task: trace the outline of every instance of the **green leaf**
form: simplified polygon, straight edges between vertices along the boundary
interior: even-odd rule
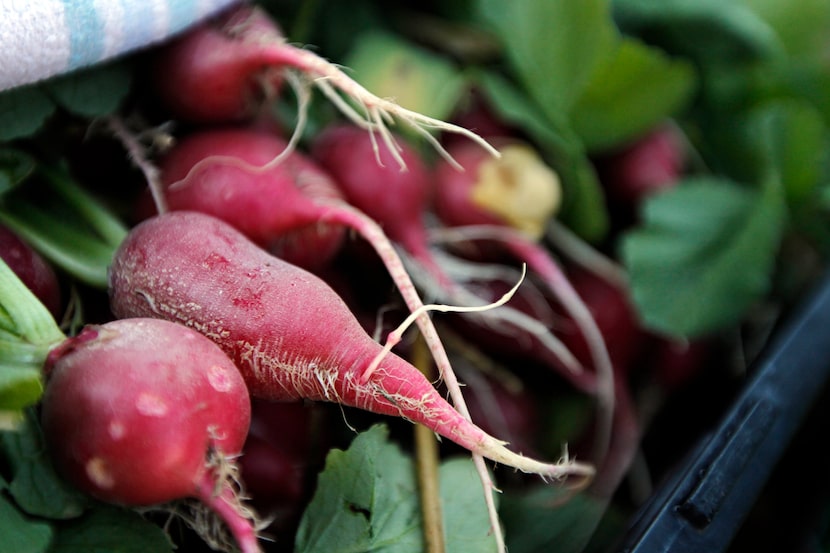
[[[132,81],[132,74],[129,66],[124,61],[118,61],[80,70],[49,80],[44,85],[44,89],[54,100],[58,104],[70,112],[80,116],[91,118],[112,114],[117,110],[131,89]]]
[[[53,102],[37,86],[33,85],[0,92],[0,142],[31,136],[36,133],[55,110]]]
[[[390,98],[405,108],[441,120],[447,119],[456,107],[466,85],[464,76],[449,60],[408,42],[396,35],[380,31],[362,32],[344,63],[362,86],[382,98]]]
[[[7,192],[13,189],[28,178],[34,172],[36,165],[35,160],[29,155],[19,150],[11,148],[0,147],[0,197]]]
[[[102,505],[87,512],[84,516],[58,526],[53,544],[48,553],[171,553],[174,549],[169,539],[160,527],[148,521],[135,512],[127,509]]]
[[[753,12],[757,14],[773,28],[789,54],[799,58],[821,58],[825,51],[823,47],[830,24],[830,0],[798,0],[798,2],[783,2],[779,0],[742,0]]]
[[[756,143],[758,166],[777,176],[783,183],[788,202],[793,205],[807,200],[823,178],[822,168],[827,156],[828,135],[826,127],[819,112],[809,103],[796,99],[784,98],[763,104],[749,114],[749,134]]]
[[[605,57],[592,74],[591,79],[571,110],[570,117],[571,123],[589,151],[598,151],[621,144],[648,130],[661,121],[676,114],[689,103],[695,84],[695,74],[691,65],[685,60],[668,58],[663,52],[633,39],[621,40],[613,54]]]
[[[602,190],[593,167],[588,158],[581,141],[563,117],[552,119],[547,116],[519,89],[506,79],[496,74],[483,71],[475,74],[475,81],[498,116],[505,121],[524,130],[542,150],[546,159],[558,173],[564,189],[563,207],[560,216],[561,220],[575,232],[587,240],[599,241],[608,230],[609,221]]]
[[[26,413],[23,423],[14,431],[4,432],[0,437],[0,445],[11,468],[13,477],[9,485],[9,491],[21,509],[29,514],[51,519],[70,519],[80,516],[87,506],[87,498],[58,476],[46,452],[42,434],[34,411],[30,409]]]
[[[49,524],[39,521],[29,519],[19,512],[13,504],[6,498],[4,494],[0,493],[0,553],[43,553],[47,551],[52,538],[52,529]]]
[[[17,411],[38,401],[42,392],[41,369],[50,348],[64,340],[65,336],[56,323],[50,312],[17,276],[7,264],[0,257],[0,411]]]
[[[581,93],[596,65],[612,47],[617,34],[611,19],[608,0],[515,0],[507,2],[500,0],[479,0],[478,16],[490,27],[503,43],[506,57],[517,80],[542,111],[553,119],[568,111]]]
[[[8,194],[0,206],[0,221],[22,237],[45,257],[84,283],[101,288],[107,287],[107,273],[113,254],[127,233],[127,228],[102,202],[85,190],[63,170],[40,167],[38,173],[44,179],[37,183],[43,187],[35,190],[31,186],[19,194]]]
[[[4,359],[2,351],[0,351],[0,391],[0,411],[18,411],[37,402],[42,395],[43,389],[40,370],[34,366],[11,364]]]
[[[0,258],[0,328],[10,334],[20,338],[23,342],[40,346],[50,347],[63,340],[65,336],[59,328],[50,312],[19,278],[9,266]]]
[[[731,181],[711,178],[687,179],[668,192],[653,197],[645,204],[642,226],[625,234],[622,240],[622,259],[628,268],[634,301],[646,325],[655,330],[679,337],[692,337],[716,331],[739,321],[750,306],[767,292],[784,224],[784,202],[779,182],[768,182],[760,191],[741,186]]]
[[[347,451],[334,450],[328,455],[324,471],[320,474],[316,492],[301,521],[296,538],[297,553],[379,551],[394,545],[396,553],[420,551],[422,547],[413,468],[411,461],[394,445],[387,441],[388,433],[386,427],[377,425],[356,437]]]
[[[439,470],[439,483],[442,502],[444,528],[446,539],[445,545],[447,553],[488,553],[497,551],[495,540],[489,530],[489,517],[483,495],[482,485],[471,458],[461,457],[448,460],[442,463]]]
[[[507,548],[510,553],[535,553],[543,551],[555,551],[559,553],[582,553],[589,540],[594,534],[600,521],[606,510],[606,502],[592,497],[588,494],[578,494],[564,501],[564,495],[570,492],[551,486],[535,486],[526,492],[513,494],[504,497],[500,512],[504,523]]]
[[[295,549],[297,553],[323,552],[338,553],[354,552],[419,553],[423,551],[422,525],[413,461],[388,440],[388,429],[382,425],[376,425],[356,437],[347,451],[333,450],[327,458],[325,470],[320,474],[316,492],[302,518],[296,538]],[[491,553],[495,551],[495,542],[489,531],[489,522],[480,481],[471,459],[452,459],[442,464],[439,478],[446,536],[446,552],[451,553]]]
[[[782,46],[774,29],[762,18],[740,0],[613,0],[614,18],[624,31],[646,38],[672,52],[692,57],[703,63],[713,62],[717,64],[754,61],[770,58],[782,52]]]

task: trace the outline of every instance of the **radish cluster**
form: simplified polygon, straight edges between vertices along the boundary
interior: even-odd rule
[[[484,458],[550,480],[596,481],[608,494],[628,461],[633,410],[615,373],[616,345],[605,341],[603,321],[590,299],[540,242],[561,201],[558,177],[531,146],[513,137],[495,137],[486,142],[461,126],[430,119],[372,95],[334,66],[310,51],[288,44],[277,23],[258,7],[242,3],[152,52],[151,69],[158,102],[171,118],[186,123],[168,149],[155,155],[147,189],[135,206],[136,223],[114,255],[109,274],[109,302],[115,321],[88,327],[54,349],[47,363],[42,423],[57,465],[76,486],[102,500],[129,506],[155,505],[195,497],[219,515],[244,553],[258,551],[257,521],[240,499],[239,482],[263,490],[253,498],[273,513],[298,514],[290,504],[305,498],[303,458],[309,450],[279,441],[250,405],[259,406],[259,412],[312,402],[330,402],[417,423],[472,453],[489,498],[493,487]],[[522,454],[534,452],[532,414],[521,414],[522,395],[501,402],[478,394],[471,417],[430,310],[463,310],[463,325],[508,345],[524,344],[578,390],[596,399],[601,413],[589,464],[565,456],[558,462],[544,462]],[[424,338],[450,400],[397,349],[408,320],[385,338],[372,336],[325,277],[360,239],[385,269],[394,299],[402,301]],[[307,142],[301,142],[307,96],[313,87],[327,96],[340,111],[339,119]],[[288,85],[300,98],[298,129],[288,137],[261,120]],[[491,404],[517,415],[526,431],[516,433],[517,445],[502,442],[505,419],[481,415]],[[517,301],[490,311],[484,309],[512,289]],[[440,154],[431,157],[408,138],[421,137]],[[529,269],[529,281],[513,289],[523,264]],[[393,121],[409,127],[410,135],[390,131]],[[491,520],[497,541],[500,529],[492,507]],[[422,294],[440,305],[425,305]]]

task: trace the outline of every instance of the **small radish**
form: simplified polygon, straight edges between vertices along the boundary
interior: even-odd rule
[[[251,503],[264,518],[272,521],[265,531],[279,541],[284,535],[289,543],[311,494],[316,474],[322,469],[331,441],[327,431],[324,405],[310,402],[275,402],[253,399],[250,430],[238,462],[241,478],[245,485],[245,491]]]
[[[520,470],[552,478],[574,475],[588,477],[594,472],[590,466],[574,462],[547,464],[527,458],[508,450],[503,443],[482,431],[449,405],[417,368],[391,352],[383,357],[378,368],[364,381],[367,368],[384,350],[363,329],[341,298],[321,278],[268,254],[226,223],[202,213],[174,211],[154,217],[134,227],[115,255],[111,272],[110,295],[113,312],[120,317],[148,316],[169,319],[197,329],[218,344],[234,360],[242,372],[252,396],[277,400],[305,399],[335,402],[385,415],[402,417],[423,425],[475,453]]]
[[[219,128],[192,133],[179,140],[161,160],[159,165],[162,193],[167,209],[200,211],[220,218],[230,223],[259,245],[290,262],[312,270],[319,270],[337,254],[344,242],[345,230],[342,224],[323,222],[323,205],[343,199],[343,194],[325,172],[299,152],[292,152],[280,164],[266,165],[287,146],[285,140],[265,130],[241,128]],[[138,218],[145,218],[156,212],[149,194],[141,198]]]
[[[230,459],[240,452],[250,424],[250,399],[243,379],[234,364],[218,346],[194,330],[178,324],[151,318],[116,320],[102,325],[90,325],[52,350],[45,364],[46,384],[42,402],[42,423],[47,446],[57,469],[79,489],[103,501],[129,506],[150,506],[185,498],[198,498],[222,518],[243,552],[259,552],[255,530],[229,479],[235,469]]]
[[[677,128],[667,125],[661,125],[619,150],[600,157],[596,161],[599,178],[607,192],[610,204],[633,213],[646,197],[672,186],[677,183],[683,171],[686,160],[686,154]]]
[[[58,320],[62,308],[61,287],[57,276],[52,266],[19,236],[4,225],[0,225],[0,256],[18,277],[48,309],[53,316]]]
[[[485,156],[461,143],[454,143],[447,152],[465,169],[461,172],[448,163],[438,163],[435,170],[435,180],[434,207],[438,215],[444,222],[453,226],[486,225],[504,225],[517,229],[536,241],[543,235],[548,222],[555,214],[561,202],[561,188],[557,174],[543,162],[532,147],[514,139],[504,139],[495,142],[502,152],[501,158],[496,159]]]
[[[395,164],[391,153],[385,150],[375,153],[376,145],[371,135],[354,126],[339,124],[324,128],[315,138],[311,146],[311,155],[331,176],[349,203],[361,210],[381,225],[390,240],[400,244],[414,259],[430,271],[434,277],[449,286],[448,278],[437,265],[429,249],[426,229],[423,217],[431,200],[432,177],[430,169],[418,152],[407,143],[399,140],[398,154],[406,166],[404,171]],[[373,162],[377,156],[378,163]]]
[[[387,126],[393,119],[398,119],[420,133],[440,150],[440,146],[430,132],[436,130],[462,134],[474,140],[494,155],[499,155],[492,147],[470,131],[454,125],[427,117],[372,94],[348,76],[338,67],[309,50],[289,44],[276,23],[261,8],[243,3],[186,33],[159,50],[153,81],[158,84],[160,97],[175,116],[202,123],[236,122],[250,118],[263,109],[263,103],[276,96],[285,81],[295,87],[301,100],[301,113],[307,103],[308,89],[312,86],[319,88],[339,110],[362,128],[377,132],[395,157],[396,149]]]

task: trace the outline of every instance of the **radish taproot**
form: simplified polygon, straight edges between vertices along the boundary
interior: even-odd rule
[[[362,376],[383,348],[365,332],[342,299],[323,281],[310,273],[270,255],[227,224],[210,216],[194,212],[173,211],[142,222],[134,227],[115,255],[111,272],[110,293],[112,310],[120,317],[158,317],[189,325],[214,340],[238,365],[253,396],[276,400],[305,399],[336,402],[384,415],[399,416],[424,425],[473,452],[516,469],[550,478],[560,478],[572,475],[588,478],[594,473],[591,466],[569,460],[559,463],[543,463],[517,454],[470,422],[450,405],[415,367],[391,352],[365,382]]]
[[[259,552],[255,527],[230,478],[235,469],[231,458],[240,452],[249,428],[251,410],[249,394],[241,375],[227,355],[210,340],[186,326],[153,318],[131,318],[85,327],[78,335],[66,339],[51,351],[44,366],[46,382],[42,403],[42,423],[47,447],[57,469],[81,490],[100,500],[132,507],[157,505],[185,498],[198,498],[222,519],[244,553]]]
[[[404,161],[397,156],[397,148],[387,127],[391,121],[398,120],[408,125],[443,153],[442,148],[430,131],[457,133],[469,137],[494,156],[498,156],[497,150],[467,129],[408,110],[390,100],[377,97],[347,75],[337,66],[309,50],[288,43],[279,26],[262,8],[243,3],[196,27],[159,50],[153,81],[159,85],[159,96],[174,116],[202,123],[217,123],[238,122],[252,117],[263,109],[263,103],[276,96],[286,82],[295,87],[301,100],[300,113],[304,113],[309,88],[316,85],[342,113],[362,128],[377,133],[401,166]]]

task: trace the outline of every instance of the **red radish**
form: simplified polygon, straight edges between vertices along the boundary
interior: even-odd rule
[[[389,238],[398,243],[418,262],[430,271],[435,278],[445,286],[450,286],[449,279],[438,266],[429,249],[425,224],[422,218],[431,200],[432,177],[430,169],[417,151],[405,142],[398,140],[399,146],[398,154],[407,168],[402,171],[395,163],[390,152],[382,150],[376,154],[376,143],[371,135],[353,126],[340,124],[327,127],[316,136],[311,147],[311,155],[332,177],[348,202],[362,211],[381,225]]]
[[[251,503],[264,518],[272,521],[265,531],[279,541],[293,534],[313,489],[314,478],[322,467],[331,442],[328,432],[328,422],[324,416],[328,411],[323,405],[310,402],[275,402],[253,399],[251,425],[242,453],[238,460],[240,475]]]
[[[699,338],[692,341],[681,341],[660,337],[655,337],[652,346],[650,364],[658,382],[666,391],[670,393],[680,389],[691,381],[705,370],[713,352],[714,346],[711,339]]]
[[[682,173],[685,162],[685,153],[678,130],[668,125],[661,125],[620,150],[601,157],[596,163],[600,179],[607,191],[610,201],[620,204],[630,210],[635,208],[648,196],[674,185]]]
[[[181,139],[162,159],[159,166],[164,198],[168,209],[198,211],[211,214],[230,223],[256,243],[282,258],[308,269],[319,270],[338,252],[343,242],[345,230],[341,224],[324,223],[322,215],[327,202],[342,200],[343,195],[325,172],[296,150],[279,164],[265,166],[287,146],[286,141],[265,130],[246,128],[218,128],[193,133]],[[145,195],[139,208],[140,218],[155,214],[149,195]]]
[[[440,149],[430,130],[441,130],[466,135],[497,156],[496,151],[476,135],[461,127],[433,119],[405,109],[389,100],[378,98],[345,74],[341,69],[309,50],[289,44],[276,23],[260,8],[246,4],[240,4],[214,19],[196,27],[159,51],[159,57],[153,81],[159,84],[160,96],[175,116],[203,123],[232,122],[251,117],[262,108],[262,101],[274,96],[286,80],[298,89],[303,113],[305,104],[306,90],[313,85],[320,89],[344,114],[361,127],[378,132],[394,156],[396,151],[387,127],[388,123],[396,118],[411,126]]]
[[[636,311],[629,297],[627,288],[607,281],[599,276],[585,269],[573,266],[567,272],[569,280],[592,315],[604,339],[611,361],[617,372],[626,375],[646,344],[646,334],[641,325]],[[585,364],[590,364],[591,355],[589,346],[575,321],[568,319],[559,322],[560,336],[574,354]]]
[[[233,466],[229,459],[240,452],[250,423],[250,399],[241,375],[227,355],[211,341],[189,327],[153,318],[134,318],[89,326],[51,351],[45,365],[46,385],[42,401],[42,423],[47,446],[58,470],[83,491],[103,501],[129,506],[155,505],[183,498],[198,498],[223,519],[244,552],[259,552],[255,530],[227,477]]]
[[[52,266],[19,236],[7,227],[0,225],[0,257],[20,279],[48,309],[56,319],[60,316],[62,304],[60,283]]]
[[[172,212],[154,217],[133,228],[115,255],[111,272],[110,293],[112,309],[120,317],[151,316],[177,321],[197,329],[224,349],[241,370],[252,396],[276,400],[305,399],[336,402],[385,415],[399,416],[424,425],[473,452],[520,470],[553,478],[570,475],[591,476],[593,468],[579,463],[546,464],[514,453],[453,409],[414,366],[390,352],[366,381],[361,377],[383,348],[367,334],[339,296],[320,278],[268,254],[226,223],[197,212]]]

